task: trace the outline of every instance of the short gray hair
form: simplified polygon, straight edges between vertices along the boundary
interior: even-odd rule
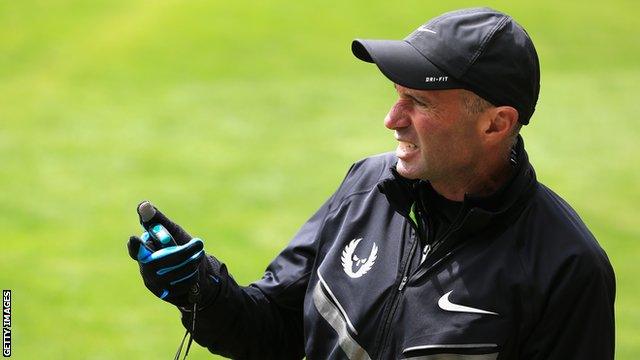
[[[476,94],[470,91],[462,91],[462,104],[465,109],[469,115],[477,115],[488,109],[495,106],[489,102]]]
[[[494,105],[488,101],[471,91],[465,90],[462,94],[461,102],[465,110],[470,117],[474,117],[478,115],[488,109],[494,107]],[[510,136],[512,139],[513,144],[515,144],[517,140],[517,136],[522,128],[522,124],[518,121],[513,127]]]

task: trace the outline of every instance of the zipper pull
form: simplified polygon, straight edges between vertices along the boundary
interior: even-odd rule
[[[431,245],[429,244],[427,244],[424,248],[422,252],[421,264],[425,261],[431,250]]]
[[[402,291],[404,288],[407,282],[408,278],[407,276],[404,276],[399,286],[398,291]]]

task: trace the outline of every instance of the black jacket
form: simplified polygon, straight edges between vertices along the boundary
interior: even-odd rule
[[[612,268],[604,252],[573,209],[555,193],[537,181],[520,140],[517,146],[517,170],[512,180],[489,199],[465,198],[463,209],[448,231],[433,239],[429,239],[429,216],[421,192],[430,190],[428,183],[405,180],[392,171],[397,160],[393,154],[374,156],[355,163],[337,191],[302,227],[290,243],[268,267],[263,278],[247,287],[239,287],[222,266],[219,274],[221,289],[214,302],[199,312],[194,339],[212,352],[239,359],[358,359],[525,359],[529,360],[612,359],[614,352],[614,314],[615,280]],[[410,215],[412,207],[417,220],[427,225],[419,229]],[[191,316],[183,312],[183,323],[189,329]]]

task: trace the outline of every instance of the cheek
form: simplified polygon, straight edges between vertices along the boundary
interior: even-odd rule
[[[421,144],[421,147],[426,148],[430,148],[440,146],[438,145],[442,140],[446,141],[448,129],[442,121],[436,117],[432,116],[427,116],[421,115],[414,120],[414,126]]]
[[[416,130],[420,141],[421,150],[423,157],[433,163],[439,163],[443,161],[457,163],[462,162],[466,162],[475,147],[475,140],[471,135],[468,129],[457,127],[451,120],[432,118],[420,123],[415,123]]]
[[[451,157],[457,159],[457,162],[464,163],[471,163],[476,155],[480,153],[479,148],[479,140],[478,135],[475,131],[474,127],[470,124],[466,124],[467,126],[456,127],[449,135],[449,144],[451,155]]]

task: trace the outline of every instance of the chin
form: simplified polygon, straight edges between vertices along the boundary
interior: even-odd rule
[[[404,161],[399,159],[396,166],[396,171],[403,177],[408,179],[412,179],[412,180],[421,178],[421,174],[424,172],[420,168],[416,166],[412,166]]]

